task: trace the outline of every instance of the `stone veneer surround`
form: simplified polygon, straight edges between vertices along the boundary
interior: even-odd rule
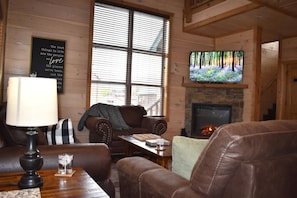
[[[198,87],[200,88],[186,88],[185,113],[185,129],[187,133],[188,136],[191,136],[191,131],[192,109],[192,103],[218,104],[227,105],[231,105],[232,107],[232,115],[231,122],[238,122],[242,121],[243,103],[243,89],[239,88],[202,88]]]

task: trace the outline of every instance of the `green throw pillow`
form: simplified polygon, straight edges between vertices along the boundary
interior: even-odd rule
[[[173,172],[189,180],[190,180],[191,174],[193,167],[195,164],[202,151],[208,142],[210,140],[206,139],[197,139],[181,136],[175,136],[173,137],[172,150],[172,172]]]

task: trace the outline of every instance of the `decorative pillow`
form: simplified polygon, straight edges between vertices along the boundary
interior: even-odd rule
[[[49,145],[63,144],[73,144],[74,142],[74,131],[71,119],[67,118],[69,119],[62,119],[55,125],[48,127],[47,133],[46,137]]]
[[[196,139],[187,137],[179,136],[174,136],[172,146],[172,172],[173,172],[189,180],[191,176],[192,170],[198,158],[209,140],[207,139]]]

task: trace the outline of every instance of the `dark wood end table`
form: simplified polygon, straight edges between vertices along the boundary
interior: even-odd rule
[[[135,151],[139,151],[146,154],[150,157],[154,159],[156,163],[168,169],[168,163],[172,158],[172,149],[171,145],[167,146],[166,145],[166,149],[162,151],[158,151],[157,152],[156,147],[147,146],[145,142],[146,141],[141,141],[136,139],[130,135],[124,135],[118,137],[128,144],[128,150],[126,153],[127,156],[132,156],[134,152]]]

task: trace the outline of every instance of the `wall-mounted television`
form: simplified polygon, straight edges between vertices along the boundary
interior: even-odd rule
[[[240,50],[234,51],[233,49],[228,51],[192,51],[189,56],[189,64],[190,68],[189,75],[189,80],[202,83],[241,83],[243,77],[244,55],[244,51]]]

